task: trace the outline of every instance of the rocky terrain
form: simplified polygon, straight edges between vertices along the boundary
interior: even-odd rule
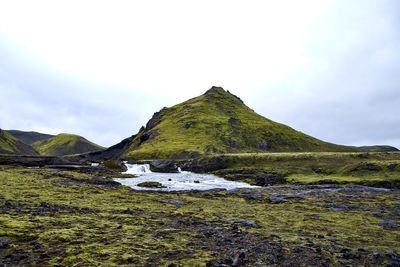
[[[267,265],[286,266],[310,265],[315,266],[358,266],[362,265],[395,266],[400,265],[400,195],[398,190],[357,186],[321,185],[289,185],[275,186],[263,189],[219,190],[183,192],[144,192],[132,190],[109,179],[113,174],[74,171],[66,171],[44,168],[32,169],[2,165],[0,172],[0,265],[12,266],[19,265],[57,265],[68,266],[75,265],[194,266],[263,266]]]

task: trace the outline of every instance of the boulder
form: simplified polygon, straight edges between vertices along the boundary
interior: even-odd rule
[[[164,186],[160,183],[156,182],[141,182],[143,183],[139,183],[137,186],[141,187],[154,188],[166,188],[166,186]]]
[[[286,182],[285,178],[283,176],[276,174],[262,174],[258,175],[255,175],[254,178],[255,184],[259,186],[268,186],[278,184],[285,184]]]
[[[155,172],[174,173],[179,173],[179,170],[174,160],[157,160],[150,163],[150,167],[151,171]]]
[[[122,172],[127,171],[127,167],[126,166],[121,160],[107,160],[103,162],[103,165],[108,168],[112,170],[120,171]]]

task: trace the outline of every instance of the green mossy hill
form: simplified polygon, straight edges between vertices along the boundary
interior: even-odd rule
[[[78,135],[68,134],[60,134],[47,140],[35,142],[32,146],[41,154],[39,155],[48,156],[61,156],[68,155],[77,154],[95,151],[103,149],[103,147],[93,143],[82,137]]]
[[[241,99],[219,87],[213,87],[204,94],[169,108],[165,108],[154,114],[146,126],[141,129],[126,154],[128,158],[145,159],[158,158],[188,157],[200,154],[228,153],[293,151],[354,151],[358,149],[324,142],[295,130],[287,126],[270,120],[259,115],[245,105]]]
[[[26,144],[14,137],[12,135],[5,131],[0,129],[0,154],[11,154],[32,155],[38,155],[38,152],[33,148],[30,145]]]
[[[25,143],[30,145],[34,143],[34,142],[46,140],[50,138],[54,137],[54,135],[45,134],[37,132],[31,131],[10,130],[5,130],[11,135]]]

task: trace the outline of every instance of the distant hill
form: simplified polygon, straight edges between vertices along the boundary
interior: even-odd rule
[[[54,137],[54,135],[45,134],[37,132],[31,131],[10,130],[9,130],[5,130],[9,133],[16,138],[20,140],[25,143],[30,145],[38,141],[46,140],[52,137]]]
[[[76,154],[84,153],[89,152],[96,151],[104,149],[104,148],[78,135],[70,134],[60,134],[46,140],[34,142],[32,145],[41,155],[46,156],[60,156]]]
[[[39,153],[33,148],[29,145],[19,140],[4,130],[0,130],[0,154],[8,154],[29,155],[39,155]]]
[[[364,152],[390,152],[399,151],[398,149],[392,146],[386,145],[377,145],[373,146],[361,146],[356,148]]]
[[[130,146],[125,153],[126,157],[140,159],[163,158],[178,158],[194,156],[199,154],[226,153],[304,151],[333,151],[338,152],[357,151],[356,148],[327,143],[295,130],[285,125],[270,120],[256,113],[245,105],[241,99],[219,87],[213,87],[204,94],[169,108],[164,108],[155,114],[133,139]]]

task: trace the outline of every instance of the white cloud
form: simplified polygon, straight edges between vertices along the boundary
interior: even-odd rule
[[[133,133],[150,118],[151,114],[164,106],[169,106],[200,94],[213,85],[220,85],[241,97],[249,106],[265,116],[326,140],[348,144],[357,143],[363,134],[374,136],[369,143],[396,140],[393,136],[396,132],[375,132],[364,125],[371,124],[385,128],[399,121],[391,115],[399,113],[398,73],[400,65],[397,0],[341,1],[322,1],[318,0],[298,1],[173,1],[0,1],[0,48],[4,66],[0,65],[0,87],[12,84],[19,89],[8,96],[10,107],[1,107],[3,125],[35,125],[43,129],[81,132],[103,144],[110,145]],[[32,108],[29,116],[17,112],[20,119],[11,120],[8,111]],[[43,115],[51,108],[61,123],[58,127]],[[22,106],[16,99],[22,99],[17,94],[30,95]],[[381,119],[372,119],[380,111],[385,111]],[[101,136],[95,135],[102,129]]]

